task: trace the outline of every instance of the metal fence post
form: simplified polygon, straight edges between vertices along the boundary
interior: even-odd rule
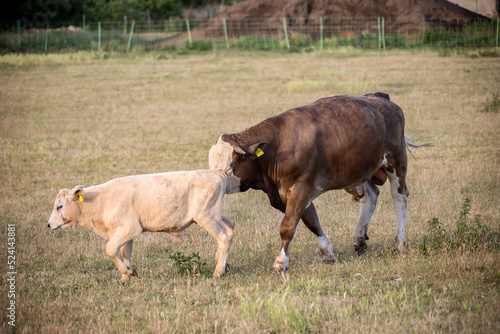
[[[380,17],[377,17],[378,31],[378,48],[381,49],[382,45],[381,34]]]
[[[496,36],[496,42],[495,46],[497,50],[498,48],[499,32],[499,27],[500,17],[497,17],[497,21]]]
[[[128,42],[127,48],[127,52],[131,51],[130,50],[132,39],[135,23],[135,21],[133,21],[132,24],[130,31]]]
[[[287,18],[283,17],[283,22],[285,37],[286,41],[287,49],[290,49],[290,46],[288,38],[286,23],[286,19]]]
[[[190,29],[189,21],[190,20],[186,19],[186,24],[188,36],[189,44],[190,49],[192,46],[192,39]]]
[[[223,25],[225,37],[227,50],[228,48],[229,50],[230,46],[228,38],[227,28],[226,24],[226,20],[227,19],[223,18]]]
[[[20,51],[21,47],[21,20],[17,20],[17,24],[18,40],[18,48]]]
[[[48,49],[48,34],[49,26],[49,22],[47,22],[46,33],[44,46],[44,50],[47,51]]]
[[[323,21],[321,16],[320,19],[320,49],[323,49]]]
[[[101,51],[101,22],[98,22],[98,51]]]

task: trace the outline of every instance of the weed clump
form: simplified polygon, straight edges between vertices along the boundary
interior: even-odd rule
[[[470,210],[471,204],[471,200],[467,197],[463,203],[459,217],[456,222],[456,230],[450,233],[444,228],[438,218],[434,218],[428,221],[428,230],[422,241],[418,246],[419,251],[426,255],[438,250],[450,250],[473,251],[482,246],[486,246],[490,245],[494,247],[498,247],[498,233],[494,233],[489,226],[482,223],[480,215],[472,215]]]
[[[176,252],[168,257],[174,261],[175,265],[178,269],[181,274],[185,274],[191,276],[195,276],[200,275],[207,276],[208,274],[206,268],[207,263],[201,259],[198,252],[190,255],[186,255],[181,252]]]
[[[493,96],[491,100],[488,98],[486,102],[483,105],[483,109],[482,107],[481,112],[492,112],[496,113],[500,112],[500,101],[499,94],[497,93],[495,94],[493,94]]]

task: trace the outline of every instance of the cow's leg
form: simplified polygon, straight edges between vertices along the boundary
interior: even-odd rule
[[[335,263],[335,258],[333,252],[333,248],[328,240],[325,235],[320,224],[316,211],[315,207],[312,202],[302,215],[302,219],[308,229],[316,235],[318,243],[320,250],[324,257],[325,261],[331,263]]]
[[[133,240],[129,240],[125,245],[120,248],[121,257],[124,263],[128,268],[132,269],[133,272],[132,276],[134,276],[138,277],[138,275],[136,271],[132,266],[131,262],[131,258],[133,249]]]
[[[363,253],[367,249],[366,240],[368,240],[367,232],[370,221],[375,209],[378,197],[380,192],[377,186],[370,180],[369,180],[362,184],[362,194],[359,198],[360,206],[360,213],[357,224],[354,231],[354,242],[355,251],[359,254]]]
[[[283,271],[287,270],[289,257],[288,258],[289,247],[294,235],[297,226],[300,219],[304,213],[307,204],[310,197],[305,197],[307,192],[296,185],[289,190],[286,203],[285,215],[280,225],[281,247],[280,253],[273,264],[273,268],[277,271]]]
[[[130,241],[142,232],[142,229],[139,224],[135,224],[123,224],[127,227],[122,227],[117,230],[114,235],[106,245],[106,253],[111,259],[115,264],[118,270],[122,274],[121,283],[123,284],[127,282],[130,276],[134,275],[133,269],[126,265],[122,259],[118,254],[121,248]]]
[[[234,227],[234,222],[232,219],[225,217],[221,217],[220,221],[211,217],[206,217],[208,218],[198,219],[197,223],[202,227],[217,240],[218,244],[218,249],[216,255],[216,260],[217,264],[213,276],[217,278],[221,277],[225,273],[227,265],[227,261],[232,240],[233,234],[233,230],[231,227],[231,221]]]
[[[406,246],[404,229],[405,231],[405,224],[407,209],[407,198],[409,194],[405,181],[406,173],[406,165],[393,169],[392,168],[388,168],[387,174],[390,181],[391,192],[396,218],[396,225],[395,248],[398,250],[402,250]]]

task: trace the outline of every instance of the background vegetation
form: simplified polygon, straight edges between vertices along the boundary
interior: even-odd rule
[[[172,16],[177,17],[182,17],[182,8],[194,8],[211,5],[230,5],[239,1],[236,0],[125,0],[45,0],[40,1],[36,0],[24,0],[18,1],[0,0],[2,10],[0,13],[0,20],[8,20],[13,21],[21,19],[35,23],[39,22],[40,20],[56,22],[65,22],[68,24],[81,24],[83,14],[88,21],[121,21],[125,15],[131,20],[145,20],[149,12],[152,19],[167,19]]]
[[[500,270],[498,233],[500,229],[500,178],[498,138],[499,118],[500,67],[497,58],[481,57],[477,52],[444,55],[427,51],[366,51],[342,48],[310,53],[211,52],[202,54],[130,53],[81,53],[46,55],[7,55],[0,58],[0,259],[5,266],[7,223],[16,224],[17,276],[17,332],[168,332],[233,333],[430,332],[496,333],[500,331],[499,296]],[[231,272],[218,281],[210,277],[214,269],[215,240],[197,226],[190,227],[178,242],[166,234],[144,234],[136,238],[133,261],[140,276],[122,287],[119,273],[104,252],[106,241],[84,227],[51,232],[46,225],[59,188],[102,183],[113,178],[133,174],[207,168],[208,151],[220,132],[237,132],[275,114],[326,96],[341,94],[357,95],[378,91],[386,92],[406,113],[406,132],[436,146],[412,152],[416,159],[410,158],[408,182],[410,192],[407,225],[408,250],[398,255],[392,252],[395,223],[388,187],[384,185],[369,231],[368,252],[359,258],[353,251],[352,235],[360,207],[344,191],[329,192],[315,200],[321,222],[339,260],[333,266],[322,263],[314,236],[301,225],[291,246],[290,270],[280,275],[269,270],[279,250],[279,224],[283,215],[270,207],[264,193],[255,191],[225,196],[223,212],[236,220],[235,236],[230,255]],[[0,292],[0,331],[13,332],[6,323],[7,285],[2,284]]]

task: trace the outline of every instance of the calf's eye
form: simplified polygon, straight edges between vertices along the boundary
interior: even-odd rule
[[[62,210],[62,207],[64,206],[61,205],[57,206],[57,208],[58,212],[61,208]]]

